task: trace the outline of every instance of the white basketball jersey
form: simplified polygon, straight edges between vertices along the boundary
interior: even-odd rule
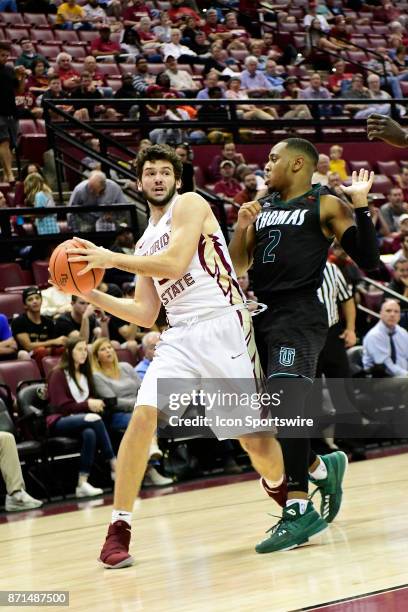
[[[224,236],[220,228],[214,233],[200,236],[198,247],[184,276],[178,280],[172,279],[152,278],[161,301],[165,308],[170,325],[174,325],[183,320],[206,316],[227,307],[243,303],[245,299],[238,283]],[[151,221],[136,246],[135,255],[140,256],[153,256],[166,250],[170,241],[172,210],[179,196],[176,196],[166,212],[157,224],[153,225]]]

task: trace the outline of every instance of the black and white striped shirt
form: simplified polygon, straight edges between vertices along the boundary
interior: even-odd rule
[[[353,297],[353,293],[352,286],[347,283],[340,269],[333,263],[327,262],[324,269],[322,286],[318,289],[318,296],[321,302],[325,305],[328,316],[328,324],[330,328],[339,321],[339,316],[338,303],[344,302]]]

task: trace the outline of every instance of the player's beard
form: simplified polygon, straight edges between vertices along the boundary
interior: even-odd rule
[[[143,189],[143,193],[149,204],[153,206],[159,207],[163,207],[167,205],[175,195],[177,187],[175,182],[173,186],[169,191],[168,194],[163,198],[159,199],[155,199],[151,196],[147,196],[147,194]]]

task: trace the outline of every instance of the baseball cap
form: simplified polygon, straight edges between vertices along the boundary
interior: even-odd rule
[[[229,165],[235,167],[235,163],[233,161],[229,160],[223,160],[220,165],[220,168],[224,167],[225,165]]]
[[[398,221],[399,223],[400,224],[407,220],[408,220],[408,214],[406,213],[402,213],[404,214],[401,214]]]
[[[129,233],[128,232],[132,233],[132,230],[130,226],[124,224],[120,224],[115,234],[116,238],[117,237],[125,233]]]
[[[24,304],[25,304],[27,299],[32,295],[37,295],[41,296],[41,292],[38,286],[29,286],[24,289],[22,295],[22,299]]]

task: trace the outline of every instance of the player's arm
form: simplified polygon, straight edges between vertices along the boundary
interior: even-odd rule
[[[254,223],[261,209],[259,202],[254,201],[243,204],[240,208],[234,234],[229,244],[229,250],[233,265],[238,276],[245,274],[252,264],[255,245],[255,232]]]
[[[152,279],[141,276],[137,278],[134,297],[133,299],[117,298],[95,289],[85,294],[81,294],[83,298],[88,301],[96,307],[121,319],[142,327],[148,328],[152,327],[157,319],[160,309],[161,303]]]
[[[97,247],[92,243],[80,238],[75,239],[82,244],[81,248],[68,250],[70,262],[86,261],[88,265],[78,274],[80,275],[93,268],[109,268],[113,267],[124,271],[144,276],[171,279],[179,279],[185,274],[197,248],[204,222],[210,210],[206,201],[199,195],[191,193],[181,195],[174,207],[172,218],[170,241],[167,250],[154,256],[137,256],[114,253],[101,247]]]
[[[348,255],[361,267],[368,270],[375,269],[379,266],[380,257],[375,230],[368,207],[367,197],[374,178],[374,173],[369,174],[367,170],[361,170],[359,175],[353,171],[352,180],[352,185],[346,187],[342,185],[342,190],[351,198],[354,214],[349,205],[332,195],[326,195],[321,197],[321,219],[323,230],[329,238],[334,235]]]
[[[404,148],[408,147],[408,131],[404,130],[398,123],[389,117],[379,114],[374,113],[367,119],[367,134],[369,140],[378,139],[382,140],[387,143],[400,148]]]

